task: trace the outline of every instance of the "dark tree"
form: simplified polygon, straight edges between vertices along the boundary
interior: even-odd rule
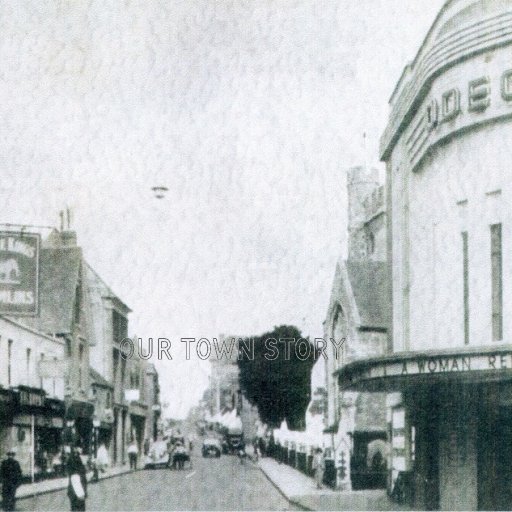
[[[273,331],[254,338],[254,358],[244,357],[239,357],[238,364],[240,371],[240,384],[242,392],[250,403],[257,406],[262,421],[272,427],[278,427],[285,418],[290,429],[305,429],[305,413],[311,397],[310,388],[311,370],[319,354],[315,350],[309,339],[303,339],[300,332],[295,326],[276,326]]]

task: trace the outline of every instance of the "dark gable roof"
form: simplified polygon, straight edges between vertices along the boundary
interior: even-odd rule
[[[388,265],[384,262],[362,261],[355,261],[347,260],[346,267],[351,286],[360,317],[360,327],[377,329],[389,328],[391,317],[391,307],[389,293],[389,286]]]
[[[29,324],[41,332],[52,334],[61,334],[70,333],[72,328],[74,302],[80,271],[82,256],[81,247],[67,247],[65,248],[42,248],[40,256],[39,297],[40,303],[40,315],[31,319],[27,319]]]
[[[89,369],[90,378],[93,385],[97,385],[99,386],[111,388],[115,387],[110,383],[98,372],[93,368],[91,366]]]

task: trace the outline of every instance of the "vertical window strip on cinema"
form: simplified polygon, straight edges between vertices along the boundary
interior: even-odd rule
[[[463,267],[463,304],[464,326],[464,344],[469,344],[469,268],[468,245],[468,232],[464,231],[462,234]]]
[[[491,265],[492,307],[492,337],[493,341],[498,341],[502,340],[503,321],[502,282],[502,225],[501,223],[491,225]]]

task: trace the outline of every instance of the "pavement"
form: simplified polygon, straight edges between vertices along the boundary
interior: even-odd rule
[[[68,477],[63,477],[61,478],[54,478],[33,483],[23,484],[17,489],[16,495],[17,499],[21,499],[35,496],[68,488]],[[99,474],[99,479],[101,480],[124,474],[131,471],[128,464],[120,466],[115,466],[107,469],[106,472]],[[87,473],[87,479],[89,483],[92,479],[93,471]]]
[[[315,481],[301,472],[285,464],[280,464],[272,458],[266,457],[259,460],[259,467],[271,482],[290,503],[302,510],[317,510],[358,511],[377,510],[381,511],[410,510],[409,508],[400,505],[390,500],[385,489],[353,491],[340,491],[327,488],[317,489]]]

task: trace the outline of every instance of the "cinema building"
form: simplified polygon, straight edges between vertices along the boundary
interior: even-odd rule
[[[388,415],[391,438],[391,486],[400,472],[407,476],[414,506],[425,509],[512,509],[512,272],[512,207],[512,0],[447,0],[413,61],[405,69],[391,97],[391,115],[381,143],[381,156],[387,167],[388,259],[390,266],[392,322],[386,354],[359,358],[341,367],[337,372],[340,390],[400,393]]]

